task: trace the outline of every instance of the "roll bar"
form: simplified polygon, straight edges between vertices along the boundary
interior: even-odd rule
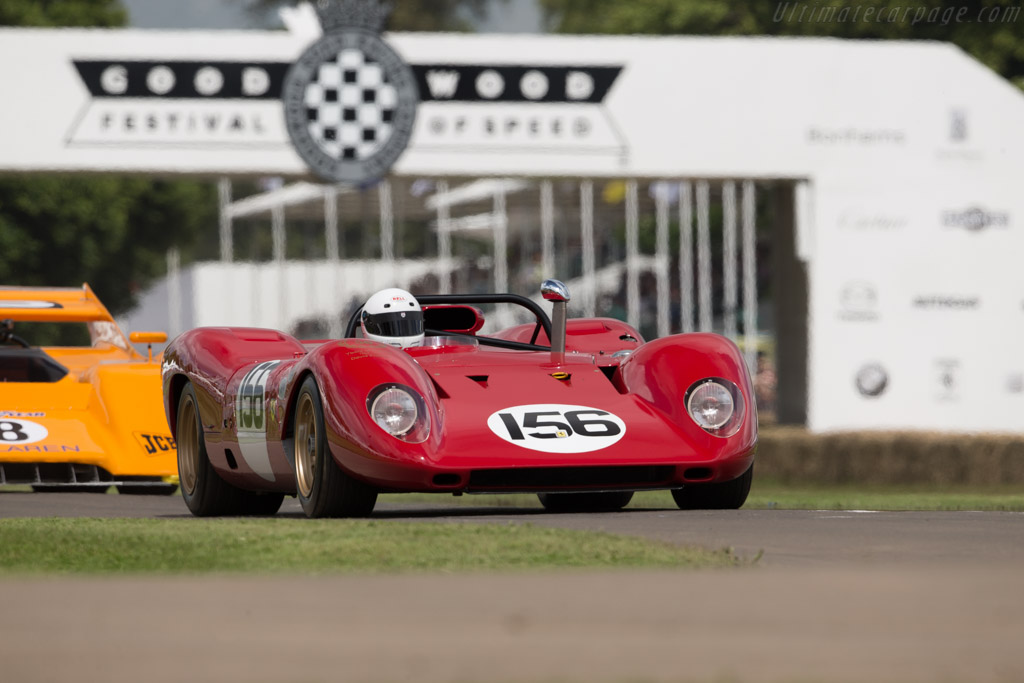
[[[534,314],[538,325],[543,328],[549,340],[552,338],[552,324],[550,318],[541,306],[527,297],[510,293],[500,294],[455,294],[447,295],[433,294],[416,296],[417,301],[422,305],[467,304],[497,304],[502,303],[515,304],[525,308]],[[549,350],[550,347],[485,337],[476,337],[482,344],[505,348],[524,350]],[[362,304],[352,312],[345,329],[344,338],[354,337],[359,324],[359,319],[362,308]],[[450,331],[443,334],[452,334]]]

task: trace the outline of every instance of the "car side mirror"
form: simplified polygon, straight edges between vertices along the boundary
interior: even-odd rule
[[[549,279],[543,282],[541,286],[541,294],[544,299],[552,302],[552,322],[551,355],[553,364],[563,364],[565,355],[567,319],[567,304],[570,298],[567,286],[559,280]]]
[[[148,345],[148,359],[151,363],[153,359],[152,350],[152,344],[157,343],[163,343],[167,341],[168,337],[167,333],[163,332],[131,332],[128,339],[133,343],[144,343]]]

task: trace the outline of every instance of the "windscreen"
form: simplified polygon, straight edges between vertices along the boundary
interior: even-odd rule
[[[131,350],[121,331],[114,322],[106,321],[80,322],[38,322],[16,321],[13,325],[13,335],[23,340],[31,347],[71,347],[102,348],[112,346],[127,351]],[[18,344],[7,344],[9,348]]]

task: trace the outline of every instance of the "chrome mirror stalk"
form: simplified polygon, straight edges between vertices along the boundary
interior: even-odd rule
[[[567,317],[567,304],[571,297],[565,284],[558,280],[550,279],[544,281],[541,286],[541,293],[544,299],[552,302],[553,306],[552,315],[552,327],[551,354],[552,362],[556,364],[563,364],[565,356]]]

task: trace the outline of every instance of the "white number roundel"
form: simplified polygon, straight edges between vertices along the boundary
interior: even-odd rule
[[[44,426],[34,422],[26,420],[6,418],[0,418],[0,445],[25,444],[41,441],[48,436],[48,430]]]
[[[487,424],[492,432],[509,443],[532,450],[555,453],[581,453],[603,449],[619,441],[625,435],[626,425],[619,417],[607,411],[585,406],[557,404],[533,404],[502,409],[489,416]]]

